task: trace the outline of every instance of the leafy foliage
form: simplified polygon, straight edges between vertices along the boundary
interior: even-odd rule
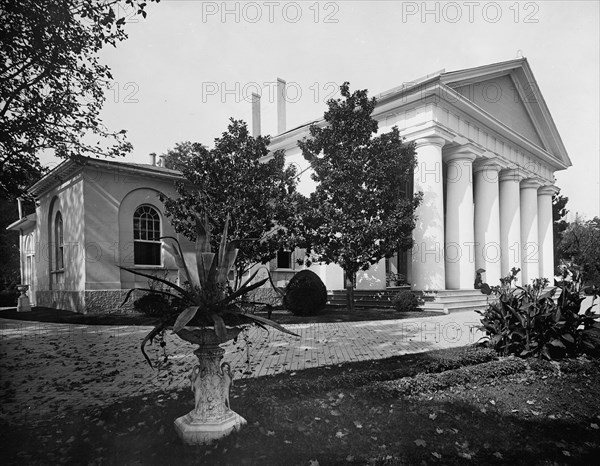
[[[516,358],[485,362],[474,366],[461,367],[439,373],[420,373],[413,377],[407,377],[395,380],[375,383],[362,389],[371,396],[376,395],[384,397],[396,397],[441,390],[461,384],[465,384],[475,380],[487,380],[522,372],[529,368],[528,364],[522,359]]]
[[[214,149],[209,149],[201,144],[188,142],[180,144],[166,154],[166,167],[179,167],[189,183],[178,183],[178,199],[163,198],[167,213],[176,230],[191,239],[196,237],[194,218],[209,206],[214,215],[208,219],[213,229],[222,230],[226,216],[231,215],[232,220],[229,226],[229,238],[256,239],[246,244],[235,260],[236,281],[256,263],[266,263],[275,257],[279,249],[289,245],[289,231],[295,223],[296,210],[302,197],[296,193],[296,172],[293,166],[285,167],[284,153],[280,151],[270,154],[268,147],[270,140],[268,136],[251,137],[244,122],[231,119],[227,132],[216,139]]]
[[[184,273],[187,278],[186,286],[182,287],[163,278],[125,267],[120,268],[136,275],[148,278],[166,286],[169,291],[163,291],[151,288],[130,290],[123,301],[126,302],[134,291],[139,290],[157,293],[181,303],[181,309],[167,315],[146,336],[142,342],[141,350],[148,363],[152,365],[144,349],[148,341],[152,342],[157,337],[164,342],[164,331],[171,326],[174,333],[184,340],[201,345],[203,340],[200,329],[189,329],[185,326],[213,326],[219,341],[224,342],[231,338],[226,325],[226,317],[228,324],[237,325],[248,323],[271,326],[283,332],[296,335],[273,321],[256,315],[246,313],[240,304],[244,295],[264,284],[267,279],[250,284],[257,273],[251,274],[244,284],[235,290],[230,287],[228,276],[234,264],[238,251],[239,241],[228,241],[228,232],[229,218],[226,219],[220,242],[218,253],[212,253],[210,225],[207,218],[202,219],[196,216],[196,252],[195,263],[188,264],[176,238],[166,237],[177,245],[167,243],[166,248],[176,260],[178,266]]]
[[[140,297],[133,302],[134,310],[136,311],[152,317],[163,317],[171,313],[173,309],[171,301],[161,294],[151,292]]]
[[[596,287],[596,290],[600,289],[600,217],[595,217],[591,220],[585,221],[578,219],[570,224],[568,226],[563,233],[560,248],[563,258],[576,265],[581,267],[586,280],[586,284]]]
[[[318,275],[310,270],[301,270],[293,276],[286,287],[283,302],[284,306],[288,309],[295,315],[305,316],[318,314],[325,306],[327,301],[327,291],[326,287]]]
[[[419,306],[423,304],[423,299],[413,293],[409,290],[401,290],[393,297],[392,302],[394,308],[400,312],[411,312],[419,310]]]
[[[1,19],[0,24],[0,170],[2,174],[0,190],[3,196],[18,196],[28,184],[31,173],[42,173],[38,156],[41,151],[51,150],[60,158],[75,158],[86,155],[120,155],[132,148],[124,139],[125,131],[112,132],[104,127],[99,116],[104,100],[104,90],[113,78],[108,67],[99,62],[97,54],[106,45],[114,45],[127,38],[124,28],[126,18],[122,13],[128,9],[131,13],[146,16],[146,2],[135,0],[55,0],[51,2],[39,2],[35,0],[0,0]],[[103,147],[95,138],[112,142],[112,147]]]
[[[366,89],[350,93],[348,82],[339,87],[343,98],[328,100],[328,110],[324,113],[325,125],[311,124],[310,137],[298,142],[305,159],[309,161],[314,172],[312,177],[317,184],[316,190],[311,194],[304,216],[304,234],[303,241],[310,261],[337,263],[346,273],[347,287],[350,292],[355,287],[356,273],[360,270],[366,270],[384,257],[390,257],[400,249],[409,249],[412,245],[412,231],[415,225],[414,212],[422,197],[418,195],[413,197],[409,193],[415,162],[415,145],[403,143],[396,126],[387,133],[373,137],[378,130],[378,122],[371,116],[377,100],[368,98]]]
[[[491,346],[502,355],[535,356],[540,358],[553,359],[565,356],[575,356],[587,350],[594,350],[594,346],[584,335],[583,331],[590,329],[599,316],[591,311],[593,304],[583,314],[579,313],[583,298],[580,293],[581,277],[577,277],[573,282],[560,281],[559,286],[561,293],[556,302],[553,298],[557,288],[547,289],[548,279],[535,279],[532,284],[524,287],[511,287],[519,270],[513,268],[511,275],[502,279],[500,287],[490,287],[492,293],[497,296],[497,300],[489,304],[486,311],[476,311],[483,316],[481,329],[485,331]]]
[[[559,264],[561,258],[564,258],[564,254],[560,246],[563,234],[569,225],[565,218],[569,211],[566,209],[566,205],[569,199],[569,198],[557,193],[553,195],[552,206],[553,232],[554,262],[556,268]]]

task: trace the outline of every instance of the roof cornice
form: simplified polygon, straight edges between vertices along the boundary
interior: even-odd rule
[[[112,160],[103,160],[99,159],[85,158],[83,164],[70,159],[62,162],[29,188],[28,192],[34,196],[38,197],[53,188],[72,178],[86,167],[91,167],[103,170],[115,170],[121,173],[126,173],[176,181],[185,180],[180,171],[151,165],[137,164]]]

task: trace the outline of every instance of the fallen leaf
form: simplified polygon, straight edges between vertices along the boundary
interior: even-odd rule
[[[431,454],[436,458],[439,459],[441,458],[441,454],[440,454],[436,452],[432,452]]]
[[[472,455],[469,453],[463,452],[459,452],[458,455],[463,458],[468,459],[472,459]]]
[[[361,429],[363,427],[361,422],[357,421],[354,421],[354,426],[355,424],[356,428]]]
[[[331,412],[330,410],[330,414],[333,416],[337,416],[335,417],[341,416],[341,413],[337,410],[332,410]]]
[[[496,403],[495,400],[489,400],[489,403],[495,406]]]
[[[354,460],[354,456],[350,455],[349,454],[346,458],[346,461],[349,462],[353,462]]]
[[[443,434],[444,430],[440,428],[436,428],[436,433],[439,434]]]
[[[590,426],[593,430],[594,429],[598,430],[599,428],[598,424],[594,423],[591,423]]]
[[[426,447],[427,444],[425,440],[421,439],[418,439],[413,442],[418,446]]]
[[[527,400],[526,403],[530,405],[532,405],[536,402],[535,401]]]
[[[336,433],[336,438],[342,438],[347,434],[342,433],[344,432],[339,431],[337,432]]]
[[[267,434],[265,435],[270,436],[274,436],[275,434],[275,432],[273,431],[267,431]]]
[[[495,452],[493,455],[499,459],[503,459],[503,455],[499,452]]]
[[[570,457],[571,455],[569,451],[565,450],[562,451],[562,452],[564,456]]]
[[[429,415],[429,417],[431,420],[435,420],[437,418],[437,414],[435,413],[433,413]]]
[[[318,461],[316,460],[309,460],[309,466],[320,466]]]

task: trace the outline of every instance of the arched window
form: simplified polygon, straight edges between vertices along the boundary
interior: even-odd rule
[[[160,221],[160,216],[157,210],[150,206],[146,205],[141,205],[135,212],[133,218],[134,248],[134,264],[138,265],[161,266],[161,243],[160,239],[161,234]]]
[[[63,220],[60,211],[58,211],[55,217],[54,228],[54,232],[55,266],[55,270],[64,270],[64,248],[63,225]]]

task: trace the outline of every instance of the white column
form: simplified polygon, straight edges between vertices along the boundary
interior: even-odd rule
[[[541,184],[539,181],[529,178],[523,180],[520,185],[520,210],[521,232],[522,276],[523,284],[530,284],[533,279],[539,278],[540,274],[539,269],[539,254],[538,217],[537,191]]]
[[[539,254],[539,275],[544,278],[550,280],[550,285],[554,285],[554,256],[552,206],[552,197],[559,189],[552,185],[547,185],[539,188],[537,192],[538,216]]]
[[[472,163],[475,159],[475,154],[467,148],[460,147],[444,154],[444,159],[447,163],[446,178],[446,198],[445,265],[446,289],[473,289],[475,276],[474,229],[473,187],[472,172]]]
[[[412,261],[411,276],[413,289],[422,290],[445,290],[445,271],[443,254],[444,238],[444,210],[442,168],[442,148],[445,143],[445,139],[438,137],[429,137],[416,140],[417,164],[414,175],[414,193],[423,192],[423,199],[416,212],[417,217],[416,226],[413,232],[414,245],[412,251]]]
[[[501,270],[501,276],[505,276],[509,275],[512,268],[521,269],[521,238],[520,234],[521,230],[520,219],[520,181],[523,177],[519,172],[519,170],[501,170],[499,181],[499,189],[500,201],[499,205],[500,223]],[[522,273],[517,274],[517,284],[522,284]]]
[[[492,161],[485,161],[474,165],[474,226],[475,248],[475,269],[485,269],[484,281],[492,286],[500,284],[499,280],[502,276],[501,269],[500,222],[499,197],[499,172],[501,167]]]

